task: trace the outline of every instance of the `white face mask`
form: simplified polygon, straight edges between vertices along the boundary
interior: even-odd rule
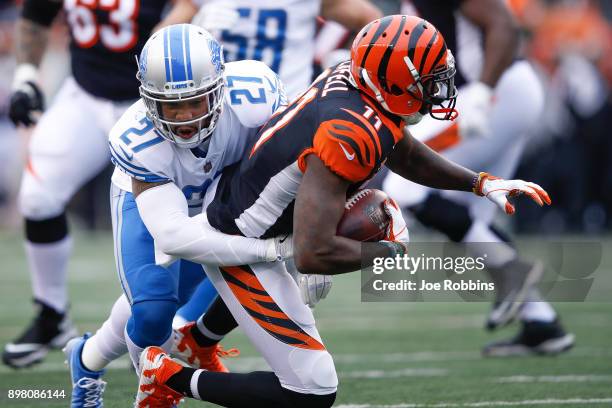
[[[402,116],[407,125],[414,125],[420,122],[422,119],[424,115],[418,112],[408,115]]]

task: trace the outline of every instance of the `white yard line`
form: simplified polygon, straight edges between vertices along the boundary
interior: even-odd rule
[[[509,407],[549,405],[557,406],[562,405],[576,404],[583,405],[589,405],[612,404],[612,398],[578,398],[562,399],[551,398],[547,399],[510,401],[485,401],[477,402],[455,403],[413,404],[406,403],[404,404],[382,405],[362,404],[347,404],[339,405],[335,408],[459,408],[482,407]]]
[[[501,383],[559,383],[571,382],[569,383],[590,382],[612,382],[612,375],[599,375],[568,374],[564,375],[558,375],[554,376],[550,375],[535,376],[521,375],[494,378],[494,382]]]
[[[447,376],[449,372],[449,369],[437,368],[405,368],[407,369],[391,370],[369,370],[351,371],[339,372],[338,374],[339,378],[375,379],[410,377],[430,377]]]

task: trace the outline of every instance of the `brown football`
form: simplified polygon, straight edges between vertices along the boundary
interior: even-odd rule
[[[358,191],[347,200],[344,213],[337,227],[337,235],[364,242],[372,242],[384,239],[385,233],[390,220],[383,207],[384,201],[388,198],[387,194],[382,191],[375,189],[363,189]]]

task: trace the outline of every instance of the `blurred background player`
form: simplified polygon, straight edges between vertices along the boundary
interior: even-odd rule
[[[292,99],[307,88],[313,80],[313,65],[315,54],[315,37],[317,17],[337,22],[349,30],[356,32],[366,24],[382,16],[381,11],[368,0],[228,0],[203,0],[203,6],[194,18],[193,23],[202,26],[213,34],[223,44],[226,61],[249,59],[262,61],[278,74],[285,85],[288,98]]]
[[[107,133],[116,120],[138,96],[138,83],[134,75],[134,57],[140,50],[149,34],[157,27],[177,21],[188,21],[196,10],[190,0],[176,0],[161,24],[162,12],[170,3],[164,0],[128,0],[83,2],[74,0],[58,1],[47,0],[43,1],[26,0],[17,23],[15,49],[17,62],[9,108],[9,116],[15,125],[28,127],[36,124],[30,143],[27,165],[23,175],[19,196],[20,211],[25,219],[25,245],[31,277],[34,300],[39,309],[31,325],[3,350],[3,362],[13,367],[23,367],[41,361],[51,348],[63,346],[67,340],[77,334],[67,314],[68,303],[66,279],[67,264],[72,246],[64,208],[76,190],[105,167],[110,157],[107,145]],[[72,75],[66,79],[51,106],[39,117],[44,108],[44,98],[40,89],[38,67],[47,44],[49,26],[63,7],[71,34],[70,50]]]
[[[460,91],[457,100],[458,120],[452,124],[427,118],[409,129],[415,136],[450,159],[469,168],[479,168],[508,179],[514,175],[529,134],[543,109],[544,101],[541,85],[530,64],[517,56],[519,33],[509,8],[500,0],[423,1],[403,1],[403,12],[422,16],[435,24],[444,35],[457,60],[456,83]],[[489,344],[483,350],[485,355],[555,354],[572,348],[575,336],[564,331],[551,305],[543,301],[535,286],[544,271],[542,263],[522,260],[506,235],[492,225],[496,209],[487,202],[448,192],[435,192],[390,173],[383,183],[385,191],[395,198],[402,207],[410,209],[421,223],[445,233],[451,240],[459,242],[486,243],[475,251],[487,252],[487,266],[491,277],[496,284],[496,300],[487,319],[487,328],[492,329],[506,325],[518,315],[522,323],[522,330],[514,338]]]
[[[313,80],[313,68],[315,53],[315,34],[318,16],[335,21],[350,30],[357,31],[370,22],[382,16],[380,10],[367,0],[235,0],[204,0],[203,6],[194,18],[193,23],[201,26],[213,34],[222,45],[226,61],[235,61],[249,59],[262,61],[278,74],[285,87],[288,99],[292,100],[307,88]],[[174,324],[175,329],[189,322],[194,321],[206,310],[210,289],[205,281],[196,291],[192,299],[178,311]],[[326,284],[331,285],[331,278],[325,278]],[[309,285],[305,281],[305,290]]]

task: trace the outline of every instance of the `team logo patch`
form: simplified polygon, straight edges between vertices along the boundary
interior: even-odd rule
[[[223,64],[222,49],[218,42],[212,39],[208,39],[208,44],[211,55],[211,59],[217,73],[220,73]]]
[[[139,69],[141,76],[145,76],[147,71],[147,61],[148,47],[144,47],[141,53],[139,61]]]

